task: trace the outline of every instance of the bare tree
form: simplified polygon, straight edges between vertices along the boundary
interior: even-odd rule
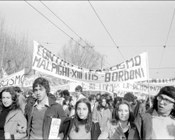
[[[23,34],[19,38],[17,35],[6,30],[4,24],[5,26],[5,21],[4,19],[0,17],[0,51],[1,56],[0,59],[1,65],[0,67],[4,69],[7,73],[7,74],[11,74],[23,69],[23,68],[27,68],[27,72],[31,69],[32,59],[32,50],[29,46],[29,43],[28,36]]]
[[[71,39],[68,44],[69,45],[64,45],[61,50],[60,53],[57,54],[67,62],[71,63],[80,67],[90,69],[102,69],[102,68],[104,65],[104,56],[99,53],[98,52],[94,50],[94,46],[93,46],[86,42],[86,45],[83,46],[79,44],[83,44],[81,39],[76,42],[73,42]]]

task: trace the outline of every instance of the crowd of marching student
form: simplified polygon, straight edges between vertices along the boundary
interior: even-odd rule
[[[84,93],[81,86],[77,86],[75,89],[75,95],[70,94],[68,90],[58,90],[55,94],[51,94],[48,80],[42,77],[38,77],[33,83],[33,88],[28,97],[23,96],[22,90],[18,87],[6,87],[1,90],[0,95],[0,139],[49,139],[52,119],[55,118],[61,119],[61,123],[58,134],[56,139],[70,140],[77,139],[90,139],[94,140],[107,139],[169,139],[175,139],[175,87],[171,86],[164,86],[159,92],[151,101],[138,100],[131,92],[126,93],[123,97],[119,97],[115,93],[113,97],[109,94],[92,94],[87,97]]]

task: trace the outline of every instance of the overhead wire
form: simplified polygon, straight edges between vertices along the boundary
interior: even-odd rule
[[[158,68],[159,67],[160,67],[164,56],[165,50],[166,46],[167,48],[167,44],[169,37],[169,36],[172,26],[175,14],[175,7],[174,10],[170,24],[167,36],[166,37],[165,43],[163,47],[160,60]]]
[[[51,13],[65,25],[66,25],[66,27],[70,29],[74,34],[88,46],[90,45],[88,44],[87,43],[87,42],[83,40],[83,38],[78,35],[68,24],[67,25],[63,19],[62,19],[48,7],[45,3],[40,0],[39,0],[41,4],[47,8]]]
[[[54,23],[47,17],[36,8],[28,2],[29,1],[24,0],[28,5],[36,11],[47,20],[54,26],[62,32],[72,40],[76,42],[77,44],[83,47],[85,46],[83,46],[72,37],[59,27]]]
[[[90,0],[88,0],[89,3],[95,14],[103,26],[105,30],[114,44],[118,50],[123,59],[125,60],[125,58],[120,50],[119,46],[118,46],[112,36],[109,32],[106,27],[102,21],[100,17],[91,3]]]

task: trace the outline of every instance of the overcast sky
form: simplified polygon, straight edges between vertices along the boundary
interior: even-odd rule
[[[103,23],[119,48],[118,49],[105,30],[88,1],[50,1],[52,2],[43,1],[43,3],[48,6],[51,10],[82,38],[96,47],[94,49],[104,55],[107,61],[107,66],[112,66],[123,62],[122,54],[126,60],[143,52],[148,52],[148,56],[150,72],[150,78],[175,78],[175,18],[173,21],[172,19],[175,6],[175,1],[141,1],[143,2],[135,1],[91,1],[92,6],[98,14]],[[74,38],[75,40],[79,38],[58,19],[39,1],[28,2],[31,4],[51,20],[58,28],[54,26],[32,8],[24,1],[0,1],[0,16],[5,18],[6,27],[13,32],[21,34],[26,32],[31,40],[35,40],[39,42],[54,53],[59,51],[61,47],[68,43],[70,39],[67,35]],[[172,25],[170,31],[169,30],[172,21]],[[166,48],[162,47],[166,44]],[[46,44],[47,42],[51,44]]]

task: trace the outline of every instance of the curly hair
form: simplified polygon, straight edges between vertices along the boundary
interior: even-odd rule
[[[109,107],[109,103],[106,95],[101,95],[100,99],[99,99],[97,108],[98,112],[101,108],[108,109]],[[106,106],[104,107],[102,106],[102,102],[104,98],[106,101]]]
[[[85,103],[87,105],[88,109],[88,115],[86,120],[85,127],[87,133],[91,130],[92,124],[92,118],[91,105],[88,99],[84,98],[83,98],[78,101],[77,102],[75,106],[75,114],[74,121],[75,131],[78,132],[79,130],[79,124],[80,124],[78,120],[80,120],[80,119],[77,112],[77,108],[80,103]]]
[[[35,80],[33,84],[33,92],[36,86],[37,88],[38,84],[39,86],[43,86],[46,90],[47,96],[50,92],[50,88],[49,81],[46,79],[42,77],[40,77],[36,79]]]
[[[10,110],[13,110],[20,109],[20,106],[18,100],[18,96],[14,88],[12,87],[5,87],[0,93],[0,100],[2,101],[2,96],[3,92],[9,92],[11,94],[12,102],[11,107],[10,105]],[[3,107],[4,107],[3,103],[2,102]]]

